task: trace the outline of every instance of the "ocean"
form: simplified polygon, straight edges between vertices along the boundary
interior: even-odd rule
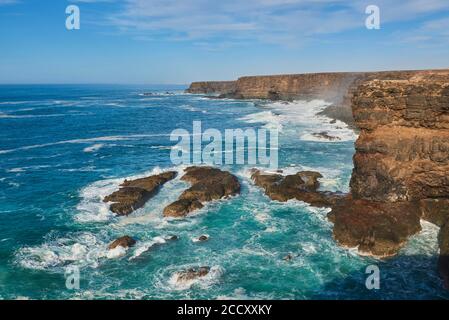
[[[154,86],[52,85],[0,86],[0,299],[448,299],[449,295],[443,288],[437,272],[437,227],[422,221],[423,231],[412,238],[396,257],[384,260],[360,256],[355,249],[339,247],[332,238],[332,224],[325,218],[330,209],[319,209],[298,201],[283,203],[272,201],[250,181],[250,165],[226,165],[221,168],[230,171],[240,179],[243,192],[232,199],[213,202],[186,219],[164,219],[162,209],[177,198],[188,185],[179,179],[185,166],[171,164],[170,151],[175,144],[169,134],[179,128],[192,131],[192,121],[201,121],[204,129],[279,128],[279,168],[290,174],[305,169],[322,173],[321,190],[348,192],[356,134],[343,123],[316,114],[331,103],[322,100],[283,102],[221,100],[183,93],[183,86]],[[123,180],[158,173],[167,170],[179,171],[178,178],[166,184],[157,195],[142,208],[127,217],[116,217],[101,200],[116,189]],[[125,234],[137,239],[137,244],[120,257],[108,256],[107,244]],[[211,271],[204,279],[178,284],[175,272],[196,266],[209,266]],[[366,288],[367,266],[376,265],[380,271],[380,288],[372,290]],[[79,268],[80,288],[66,288],[67,269]],[[329,142],[313,134],[326,132],[338,138]],[[194,241],[201,235],[209,235],[207,243]],[[177,235],[179,240],[171,242],[163,241],[169,235]],[[293,257],[289,262],[282,259],[289,254]]]

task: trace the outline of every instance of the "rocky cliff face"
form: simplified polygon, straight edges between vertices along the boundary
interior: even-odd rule
[[[420,219],[425,219],[440,226],[439,242],[440,248],[439,270],[449,290],[449,70],[429,71],[403,71],[364,73],[334,73],[240,78],[234,85],[233,91],[226,94],[235,98],[253,98],[291,100],[297,98],[323,98],[334,102],[334,106],[326,111],[329,116],[352,118],[353,125],[361,131],[355,145],[354,168],[350,185],[352,193],[332,204],[332,211],[328,216],[334,224],[334,239],[343,246],[357,247],[360,253],[383,257],[395,255],[404,245],[410,236],[421,230]]]
[[[408,237],[420,230],[417,219],[426,219],[441,227],[439,237],[440,251],[439,270],[449,289],[449,135],[449,71],[435,71],[431,72],[418,72],[400,80],[370,80],[361,84],[353,94],[352,105],[355,124],[362,131],[356,143],[356,153],[354,157],[354,167],[351,183],[351,200],[333,210],[333,217],[335,222],[334,237],[344,245],[357,245],[361,252],[382,256],[395,254],[406,242]],[[374,214],[377,218],[360,226],[360,221]]]
[[[228,94],[234,92],[236,83],[235,81],[213,81],[209,82],[193,82],[190,86],[186,91],[187,93],[198,94]]]

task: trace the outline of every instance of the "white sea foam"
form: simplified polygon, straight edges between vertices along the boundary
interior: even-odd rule
[[[136,259],[144,253],[148,251],[152,248],[157,245],[163,244],[167,243],[165,239],[161,237],[156,237],[152,239],[152,240],[139,243],[137,247],[135,249],[133,255],[128,259],[131,260]]]
[[[186,166],[179,166],[172,168],[162,169],[158,167],[144,173],[121,178],[108,179],[95,182],[87,186],[80,191],[81,201],[77,206],[78,213],[74,217],[77,222],[100,222],[109,220],[115,216],[109,209],[109,204],[103,202],[103,199],[107,196],[118,190],[120,185],[125,179],[129,180],[133,180],[174,170],[178,172],[178,176],[175,180],[175,182],[179,180],[180,175]],[[153,215],[147,216],[131,216],[124,219],[117,224],[122,225],[137,223],[147,223],[152,220],[156,220],[162,223],[162,214],[155,217]],[[163,205],[168,205],[168,202],[161,201],[157,207],[157,211],[162,212]],[[167,188],[164,188],[160,191],[163,191]]]
[[[117,246],[116,248],[108,250],[106,254],[106,257],[109,259],[114,259],[119,258],[125,255],[128,249],[128,248],[123,247],[121,246]]]
[[[14,149],[4,150],[0,150],[0,154],[4,154],[13,152],[18,151],[34,149],[39,148],[43,148],[51,146],[67,144],[86,144],[96,142],[122,141],[136,140],[146,138],[153,137],[168,136],[165,134],[141,134],[139,135],[107,136],[88,138],[76,139],[60,141],[49,143],[32,145],[28,146],[19,147]]]
[[[95,144],[91,146],[85,148],[82,150],[86,153],[90,153],[95,152],[99,150],[104,147],[104,144],[100,144],[102,143],[98,144]]]
[[[89,266],[92,267],[97,267],[101,258],[107,257],[106,244],[98,236],[88,232],[71,233],[63,237],[58,237],[49,239],[40,246],[30,247],[23,247],[16,252],[15,261],[23,267],[31,269],[54,271],[58,272],[68,265],[73,264],[83,267]]]
[[[352,141],[356,140],[357,136],[354,131],[349,128],[346,124],[338,120],[334,123],[331,123],[331,119],[323,115],[317,115],[327,107],[331,105],[331,103],[321,100],[303,101],[299,100],[290,103],[284,102],[277,102],[268,104],[265,106],[268,110],[263,111],[248,115],[239,119],[248,123],[261,123],[268,128],[278,128],[281,130],[288,125],[299,126],[302,128],[298,133],[301,140],[305,141],[328,142],[333,142]],[[325,133],[329,136],[337,138],[334,140],[329,140],[318,134]]]

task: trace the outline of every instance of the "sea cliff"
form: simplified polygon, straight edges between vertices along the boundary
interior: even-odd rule
[[[325,99],[335,103],[323,113],[331,117],[346,121],[361,133],[355,144],[354,167],[350,185],[352,192],[332,206],[329,218],[334,224],[334,239],[343,246],[357,247],[360,253],[383,257],[395,255],[404,245],[410,236],[421,231],[420,219],[428,220],[440,227],[439,241],[440,249],[439,270],[447,288],[449,287],[449,70],[428,70],[355,73],[327,73],[277,76],[243,77],[232,83],[224,85],[216,91],[206,82],[192,85],[188,92],[201,93],[217,92],[223,97],[247,99],[291,100],[298,99]]]

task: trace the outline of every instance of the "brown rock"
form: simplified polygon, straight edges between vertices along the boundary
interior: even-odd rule
[[[308,171],[299,172],[294,175],[283,176],[279,174],[272,174],[264,173],[258,170],[253,170],[251,178],[256,185],[264,189],[266,195],[270,197],[273,200],[283,202],[294,199],[308,203],[314,206],[323,207],[328,207],[333,205],[337,200],[341,199],[342,195],[329,192],[320,192],[316,190],[319,188],[319,183],[318,179],[322,177],[321,173]]]
[[[164,207],[163,215],[166,217],[176,217],[178,218],[187,216],[190,212],[203,208],[203,206],[200,201],[195,200],[181,199],[174,202],[165,208]]]
[[[112,242],[108,247],[109,250],[115,249],[115,248],[120,246],[124,248],[128,248],[133,246],[136,244],[136,240],[132,238],[129,236],[124,236],[122,237],[121,237]]]
[[[335,205],[329,215],[330,220],[334,223],[334,237],[339,244],[348,247],[358,247],[359,253],[381,257],[394,256],[407,241],[410,236],[415,234],[421,230],[420,221],[420,209],[418,203],[404,202],[389,203],[364,200],[358,200],[346,199]]]
[[[193,280],[199,278],[203,277],[209,274],[211,268],[207,267],[203,267],[205,266],[197,268],[193,268],[183,271],[179,272],[178,275],[177,281],[180,282],[184,282]]]
[[[167,217],[183,217],[193,211],[203,207],[203,203],[215,200],[228,198],[228,197],[236,195],[240,193],[240,184],[237,178],[228,172],[222,171],[216,168],[208,167],[190,167],[185,170],[185,174],[181,179],[192,184],[192,186],[183,192],[177,201],[176,201],[165,208],[163,214]]]
[[[144,206],[146,202],[152,198],[159,190],[162,185],[176,177],[177,173],[175,172],[166,172],[161,174],[135,180],[131,181],[125,180],[120,189],[119,190],[104,198],[103,202],[112,202],[110,210],[118,215],[128,215],[134,211]]]

